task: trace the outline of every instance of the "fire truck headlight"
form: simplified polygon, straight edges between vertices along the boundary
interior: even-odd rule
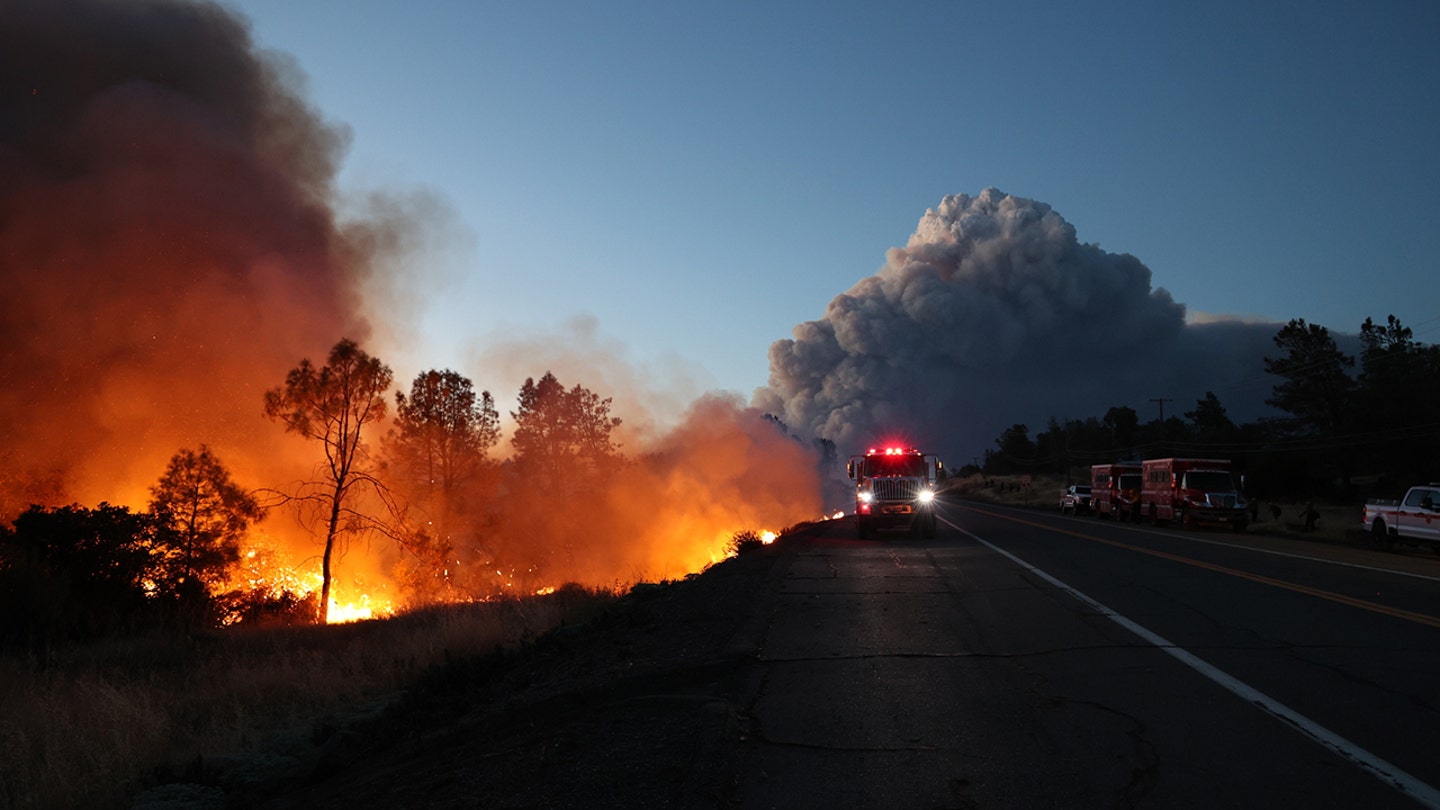
[[[932,502],[935,496],[933,491],[926,489],[927,490],[922,490],[918,493],[917,498],[918,502],[924,504]]]
[[[872,492],[868,491],[858,493],[858,498],[862,503],[869,504],[873,502],[874,496]]]

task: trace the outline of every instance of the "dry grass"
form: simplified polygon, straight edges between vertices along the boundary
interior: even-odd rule
[[[563,623],[578,623],[614,599],[611,595],[567,587],[552,596],[432,609],[390,619],[349,625],[228,631],[183,640],[155,638],[130,639],[69,648],[42,659],[0,658],[0,808],[125,807],[138,790],[203,768],[213,775],[215,761],[235,772],[284,768],[292,739],[312,740],[318,731],[381,709],[424,673],[455,659],[477,656],[525,642]]]

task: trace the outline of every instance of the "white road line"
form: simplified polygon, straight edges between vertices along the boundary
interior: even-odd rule
[[[1138,526],[1128,526],[1129,530],[1171,539],[1219,546],[1244,551],[1303,560],[1325,564],[1436,582],[1440,582],[1440,577],[1388,568],[1268,549],[1250,545],[1245,545],[1162,531]],[[1081,518],[1069,517],[1068,519],[1084,522]],[[986,504],[987,509],[997,505]]]
[[[941,521],[1005,557],[1113,621],[1235,695],[1288,724],[1306,736],[1431,810],[1440,810],[1440,790],[1428,784],[1311,720],[1111,609],[1007,551],[941,517]]]

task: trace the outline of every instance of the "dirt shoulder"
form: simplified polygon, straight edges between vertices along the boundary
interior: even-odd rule
[[[770,580],[785,552],[783,540],[676,583],[640,587],[585,626],[563,628],[546,635],[523,653],[454,662],[422,683],[378,719],[336,732],[317,744],[313,767],[286,783],[227,794],[227,805],[277,809],[326,807],[691,807],[724,805],[733,778],[739,733],[734,703],[742,666],[756,656],[774,592]]]

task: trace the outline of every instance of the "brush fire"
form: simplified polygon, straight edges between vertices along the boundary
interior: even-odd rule
[[[568,583],[604,589],[697,571],[724,557],[735,532],[796,524],[821,513],[817,455],[765,415],[724,394],[700,397],[669,427],[626,432],[629,413],[644,414],[645,391],[599,393],[536,367],[503,421],[494,397],[454,370],[424,370],[398,380],[383,359],[387,336],[405,332],[376,289],[420,283],[393,270],[423,227],[399,205],[379,205],[359,218],[341,218],[335,177],[344,155],[345,130],[322,119],[295,89],[292,66],[255,48],[245,22],[209,3],[23,0],[8,7],[0,39],[0,276],[0,494],[0,576],[35,585],[80,579],[67,604],[47,606],[88,632],[131,621],[145,606],[124,601],[138,587],[179,614],[201,604],[218,623],[285,616],[343,621],[380,617],[418,605],[550,592]]]

